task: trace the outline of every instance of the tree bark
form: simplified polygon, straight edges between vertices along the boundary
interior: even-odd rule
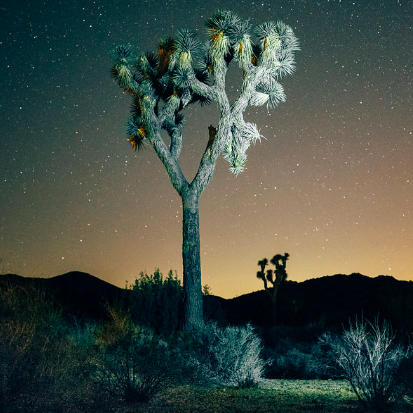
[[[184,309],[184,323],[183,327],[185,331],[197,331],[204,325],[203,312],[203,304],[201,274],[200,242],[199,221],[199,199],[200,195],[196,193],[187,192],[182,195],[183,207],[183,242],[182,246],[183,268]]]

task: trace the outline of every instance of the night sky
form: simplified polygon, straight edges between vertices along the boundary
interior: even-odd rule
[[[245,118],[257,124],[265,139],[248,150],[247,170],[235,178],[222,158],[200,204],[202,283],[211,286],[212,293],[226,298],[261,289],[262,281],[256,278],[258,260],[287,252],[291,255],[286,268],[290,279],[296,281],[339,273],[359,272],[369,276],[390,275],[403,280],[413,280],[413,2],[404,0],[276,0],[164,1],[79,0],[69,1],[4,1],[0,8],[0,128],[0,245],[1,271],[28,276],[48,277],[74,270],[85,271],[121,287],[133,282],[141,271],[153,272],[158,266],[165,275],[171,268],[182,277],[181,236],[181,203],[160,161],[150,147],[138,153],[129,146],[124,126],[129,115],[130,99],[111,79],[108,53],[115,44],[131,43],[141,51],[155,51],[158,40],[175,34],[180,27],[192,27],[205,39],[205,21],[216,9],[230,9],[255,24],[270,20],[281,20],[290,25],[301,42],[296,73],[281,80],[288,100],[275,109],[249,108]],[[208,125],[218,123],[216,104],[206,108],[194,105],[186,112],[187,122],[183,132],[182,166],[188,180],[194,175],[208,139]],[[235,96],[241,80],[237,72],[230,72],[228,94]]]

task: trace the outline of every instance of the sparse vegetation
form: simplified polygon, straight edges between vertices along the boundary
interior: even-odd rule
[[[258,412],[273,413],[360,413],[356,399],[349,385],[343,381],[330,381],[310,380],[306,381],[284,380],[265,380],[256,387],[252,388],[242,388],[215,386],[178,386],[167,391],[152,404],[145,406],[143,412],[148,413],[229,413],[254,413]]]
[[[364,320],[360,321],[356,320],[355,324],[350,323],[349,328],[344,330],[341,335],[332,335],[326,334],[322,339],[326,344],[330,345],[335,354],[336,361],[342,370],[345,377],[349,382],[359,401],[366,407],[372,409],[378,413],[388,411],[391,406],[403,399],[407,392],[408,383],[404,382],[405,376],[400,374],[400,367],[412,354],[411,348],[396,343],[396,337],[388,324],[384,321],[380,326],[378,321],[372,323]]]
[[[343,343],[341,335],[331,337],[336,339],[336,348],[329,343],[315,341],[325,327],[316,323],[303,328],[283,326],[255,329],[249,324],[242,326],[219,326],[214,323],[206,324],[205,329],[195,334],[165,328],[168,324],[159,324],[159,331],[137,323],[130,308],[121,301],[117,306],[106,304],[106,318],[94,321],[69,317],[46,290],[31,283],[0,283],[0,413],[28,412],[32,413],[71,412],[148,412],[188,412],[314,412],[322,413],[360,412],[359,402],[352,383],[338,380],[338,370],[333,369],[334,355]],[[375,379],[376,389],[383,390],[385,398],[378,396],[376,400],[385,401],[383,406],[396,413],[411,411],[409,398],[413,381],[412,360],[407,358],[410,353],[407,349],[396,345],[390,328],[377,328],[366,323],[356,324],[349,337],[365,336],[370,344],[378,337],[385,346],[369,346],[382,356],[371,359],[382,361],[380,373]],[[165,279],[158,271],[139,284],[147,295],[159,291],[150,300],[161,297],[166,285],[179,292],[180,285],[172,273]],[[285,380],[289,378],[319,378],[316,380]],[[373,365],[372,361],[368,364],[358,363],[362,370]],[[267,373],[282,379],[265,379]],[[376,409],[377,404],[365,404]],[[328,377],[336,380],[319,380]],[[395,404],[399,400],[405,403]]]
[[[157,335],[150,329],[135,324],[128,313],[121,309],[109,308],[111,320],[103,325],[97,337],[100,348],[100,355],[96,378],[103,389],[115,398],[119,398],[128,404],[147,402],[173,384],[178,384],[193,376],[192,372],[193,368],[189,358],[185,358],[182,349],[178,346],[171,346],[168,341]]]
[[[93,366],[93,344],[86,340],[79,331],[74,335],[74,329],[69,327],[63,320],[60,313],[51,300],[46,298],[44,291],[28,287],[24,288],[17,286],[0,286],[0,300],[3,305],[0,323],[0,409],[1,413],[16,412],[56,411],[63,408],[67,410],[74,406],[82,407],[86,412],[86,405],[93,400],[93,383],[90,377]]]

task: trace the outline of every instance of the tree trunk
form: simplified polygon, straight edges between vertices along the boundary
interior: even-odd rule
[[[194,190],[189,193],[184,193],[182,197],[183,205],[183,242],[182,246],[183,266],[184,311],[184,323],[183,327],[185,331],[195,331],[200,329],[204,325],[203,312],[203,303],[201,273],[200,243],[199,222],[199,195]]]
[[[276,326],[277,322],[277,297],[280,284],[280,281],[276,279],[273,287],[272,302],[272,322],[273,326]]]
[[[277,322],[277,311],[276,298],[274,297],[271,301],[271,324],[272,326],[276,326]]]

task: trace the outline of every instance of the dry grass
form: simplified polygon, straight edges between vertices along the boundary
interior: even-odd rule
[[[337,412],[357,412],[359,408],[357,401],[348,384],[342,381],[328,381],[266,380],[256,388],[247,389],[227,388],[214,386],[206,388],[202,387],[188,386],[175,387],[154,400],[142,410],[146,413],[164,412],[169,413],[207,413],[236,412],[241,413],[245,412],[282,413],[327,412],[332,413]]]
[[[255,412],[270,413],[361,413],[360,406],[348,383],[344,381],[302,380],[266,380],[256,388],[248,389],[226,388],[214,386],[208,387],[184,386],[171,388],[161,396],[155,399],[146,406],[141,406],[142,412],[149,413],[219,413],[224,412],[251,413]],[[413,405],[410,401],[395,409],[392,413],[413,412]]]

